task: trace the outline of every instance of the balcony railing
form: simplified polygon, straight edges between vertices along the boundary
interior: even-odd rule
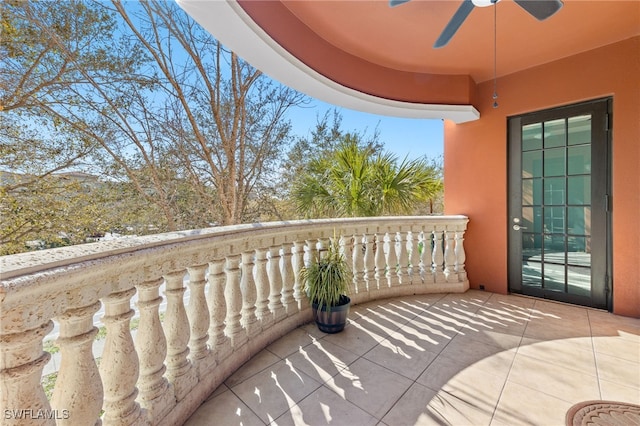
[[[0,261],[2,284],[0,292],[0,410],[4,424],[59,424],[82,425],[178,424],[185,420],[231,373],[271,342],[312,319],[300,276],[300,268],[334,237],[339,237],[342,249],[352,265],[351,303],[404,295],[440,292],[463,292],[468,289],[463,241],[468,218],[461,216],[434,217],[393,217],[317,220],[241,225],[132,238],[1,257]],[[41,382],[43,370],[52,355],[43,350],[43,340],[56,326],[60,364],[52,396],[48,400]],[[107,330],[102,355],[97,360],[92,348],[98,330],[93,317],[102,307],[103,313],[99,323]],[[135,316],[139,322],[136,333],[131,331],[131,319]],[[167,305],[162,316],[160,305]]]

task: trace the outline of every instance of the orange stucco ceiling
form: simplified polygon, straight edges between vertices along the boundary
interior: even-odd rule
[[[381,104],[384,110],[374,112],[400,115],[393,108],[409,110],[405,115],[420,117],[439,116],[461,121],[477,118],[477,112],[465,110],[460,119],[447,106],[474,106],[476,84],[492,79],[494,70],[494,7],[475,7],[449,44],[436,50],[432,45],[461,3],[461,0],[413,0],[396,7],[389,7],[388,0],[226,0],[177,0],[181,6],[225,44],[276,79],[319,98],[339,105],[366,110],[370,104]],[[538,21],[511,0],[501,0],[497,5],[497,75],[506,75],[639,35],[640,31],[640,0],[565,0],[561,10],[546,21]],[[438,115],[430,112],[428,105],[444,106]],[[334,92],[339,93],[335,100],[329,95]],[[298,71],[305,75],[298,78]]]
[[[446,47],[434,50],[433,44],[462,1],[416,0],[391,8],[386,0],[320,1],[297,1],[281,2],[293,15],[312,31],[335,47],[370,62],[392,69],[413,72],[439,74],[469,74],[476,83],[488,80],[493,76],[493,30],[494,11],[492,7],[476,7]],[[628,38],[640,34],[640,1],[615,1],[565,0],[563,8],[550,18],[540,23],[511,0],[502,0],[497,5],[497,70],[499,75],[504,75]]]

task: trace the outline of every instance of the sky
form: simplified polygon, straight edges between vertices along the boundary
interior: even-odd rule
[[[326,111],[331,111],[335,108],[342,116],[342,123],[341,128],[345,131],[354,131],[371,135],[378,128],[380,141],[384,143],[385,149],[397,155],[399,159],[409,158],[414,159],[425,156],[433,158],[443,155],[444,127],[442,120],[432,119],[410,119],[384,116],[371,114],[334,106],[312,98],[310,105],[304,108],[294,108],[289,111],[289,117],[292,121],[294,134],[305,137],[315,126],[318,116],[322,117]]]

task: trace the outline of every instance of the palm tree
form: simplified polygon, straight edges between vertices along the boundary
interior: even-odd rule
[[[443,185],[436,170],[424,159],[412,160],[404,159],[399,165],[396,156],[390,153],[380,153],[369,147],[359,145],[357,139],[347,135],[330,157],[312,159],[304,173],[294,182],[293,195],[298,212],[306,217],[341,217],[374,216],[412,213],[418,205],[435,197],[442,189]]]

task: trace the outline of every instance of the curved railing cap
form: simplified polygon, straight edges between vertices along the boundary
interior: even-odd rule
[[[462,215],[451,215],[449,216],[392,216],[369,218],[312,219],[235,225],[133,237],[124,237],[113,240],[35,251],[0,257],[0,280],[4,281],[13,278],[79,263],[142,250],[177,244],[185,244],[201,240],[210,239],[214,240],[222,238],[230,241],[239,238],[257,239],[266,236],[279,236],[283,242],[305,239],[305,234],[327,232],[340,231],[350,228],[361,227],[377,227],[392,226],[396,228],[399,221],[408,227],[431,225],[443,226],[442,230],[447,230],[447,226],[454,226],[460,230],[466,229],[467,217]]]

